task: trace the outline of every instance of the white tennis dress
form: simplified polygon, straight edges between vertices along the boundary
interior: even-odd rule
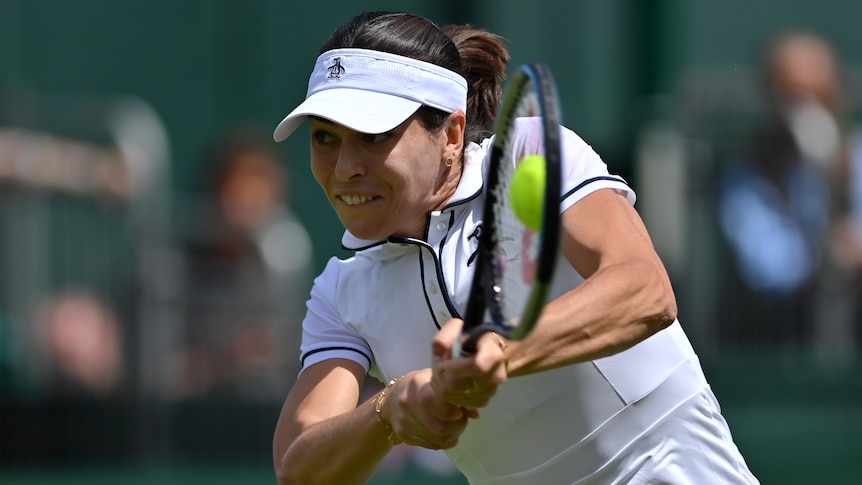
[[[446,452],[473,485],[509,484],[540,485],[585,483],[716,484],[758,484],[735,446],[718,404],[703,375],[699,362],[678,321],[671,326],[628,350],[613,356],[506,381],[477,420],[472,420],[459,440],[459,444]],[[445,209],[429,214],[424,240],[392,238],[386,241],[363,241],[346,232],[341,243],[356,254],[347,260],[332,259],[314,283],[303,328],[301,355],[303,368],[333,357],[357,361],[382,381],[431,366],[431,341],[444,322],[464,312],[473,272],[467,261],[476,249],[476,231],[482,215],[482,182],[492,142],[469,145],[461,182]],[[563,128],[564,153],[561,213],[591,192],[601,189],[616,189],[634,204],[635,194],[622,178],[611,175],[598,155],[576,133]],[[555,296],[583,280],[565,261],[556,272]],[[532,130],[522,126],[514,150],[533,142]]]

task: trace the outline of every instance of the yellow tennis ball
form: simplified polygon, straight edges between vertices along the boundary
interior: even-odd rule
[[[509,186],[509,197],[514,213],[523,224],[534,231],[539,231],[542,225],[542,218],[545,193],[546,166],[545,158],[541,155],[534,154],[524,157],[517,166]]]

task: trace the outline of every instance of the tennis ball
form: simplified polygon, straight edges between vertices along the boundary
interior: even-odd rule
[[[527,227],[534,231],[539,231],[542,225],[543,203],[545,195],[546,162],[544,156],[535,154],[524,157],[516,168],[509,186],[509,197],[515,216]]]

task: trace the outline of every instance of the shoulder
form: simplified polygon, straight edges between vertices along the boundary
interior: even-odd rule
[[[513,145],[515,149],[535,151],[542,145],[544,132],[540,117],[522,117],[515,120]],[[582,153],[586,151],[595,153],[587,142],[572,129],[563,125],[559,125],[560,137],[565,148],[572,151],[572,153]]]
[[[312,299],[323,299],[332,301],[336,301],[336,295],[339,282],[344,272],[348,270],[355,258],[342,259],[335,257],[331,257],[327,262],[323,270],[314,280],[312,288]]]

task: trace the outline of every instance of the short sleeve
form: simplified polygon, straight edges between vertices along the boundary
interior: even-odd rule
[[[306,317],[303,321],[303,333],[301,347],[301,364],[303,369],[328,359],[339,358],[355,361],[361,365],[368,371],[372,365],[373,358],[371,348],[363,338],[343,323],[337,308],[337,285],[341,262],[336,258],[331,258],[324,270],[314,281],[307,307]]]
[[[634,191],[622,177],[609,173],[608,167],[592,147],[573,131],[561,126],[562,151],[563,153],[562,176],[561,213],[592,192],[602,189],[609,188],[617,191],[626,197],[631,204],[635,204],[636,196]]]

